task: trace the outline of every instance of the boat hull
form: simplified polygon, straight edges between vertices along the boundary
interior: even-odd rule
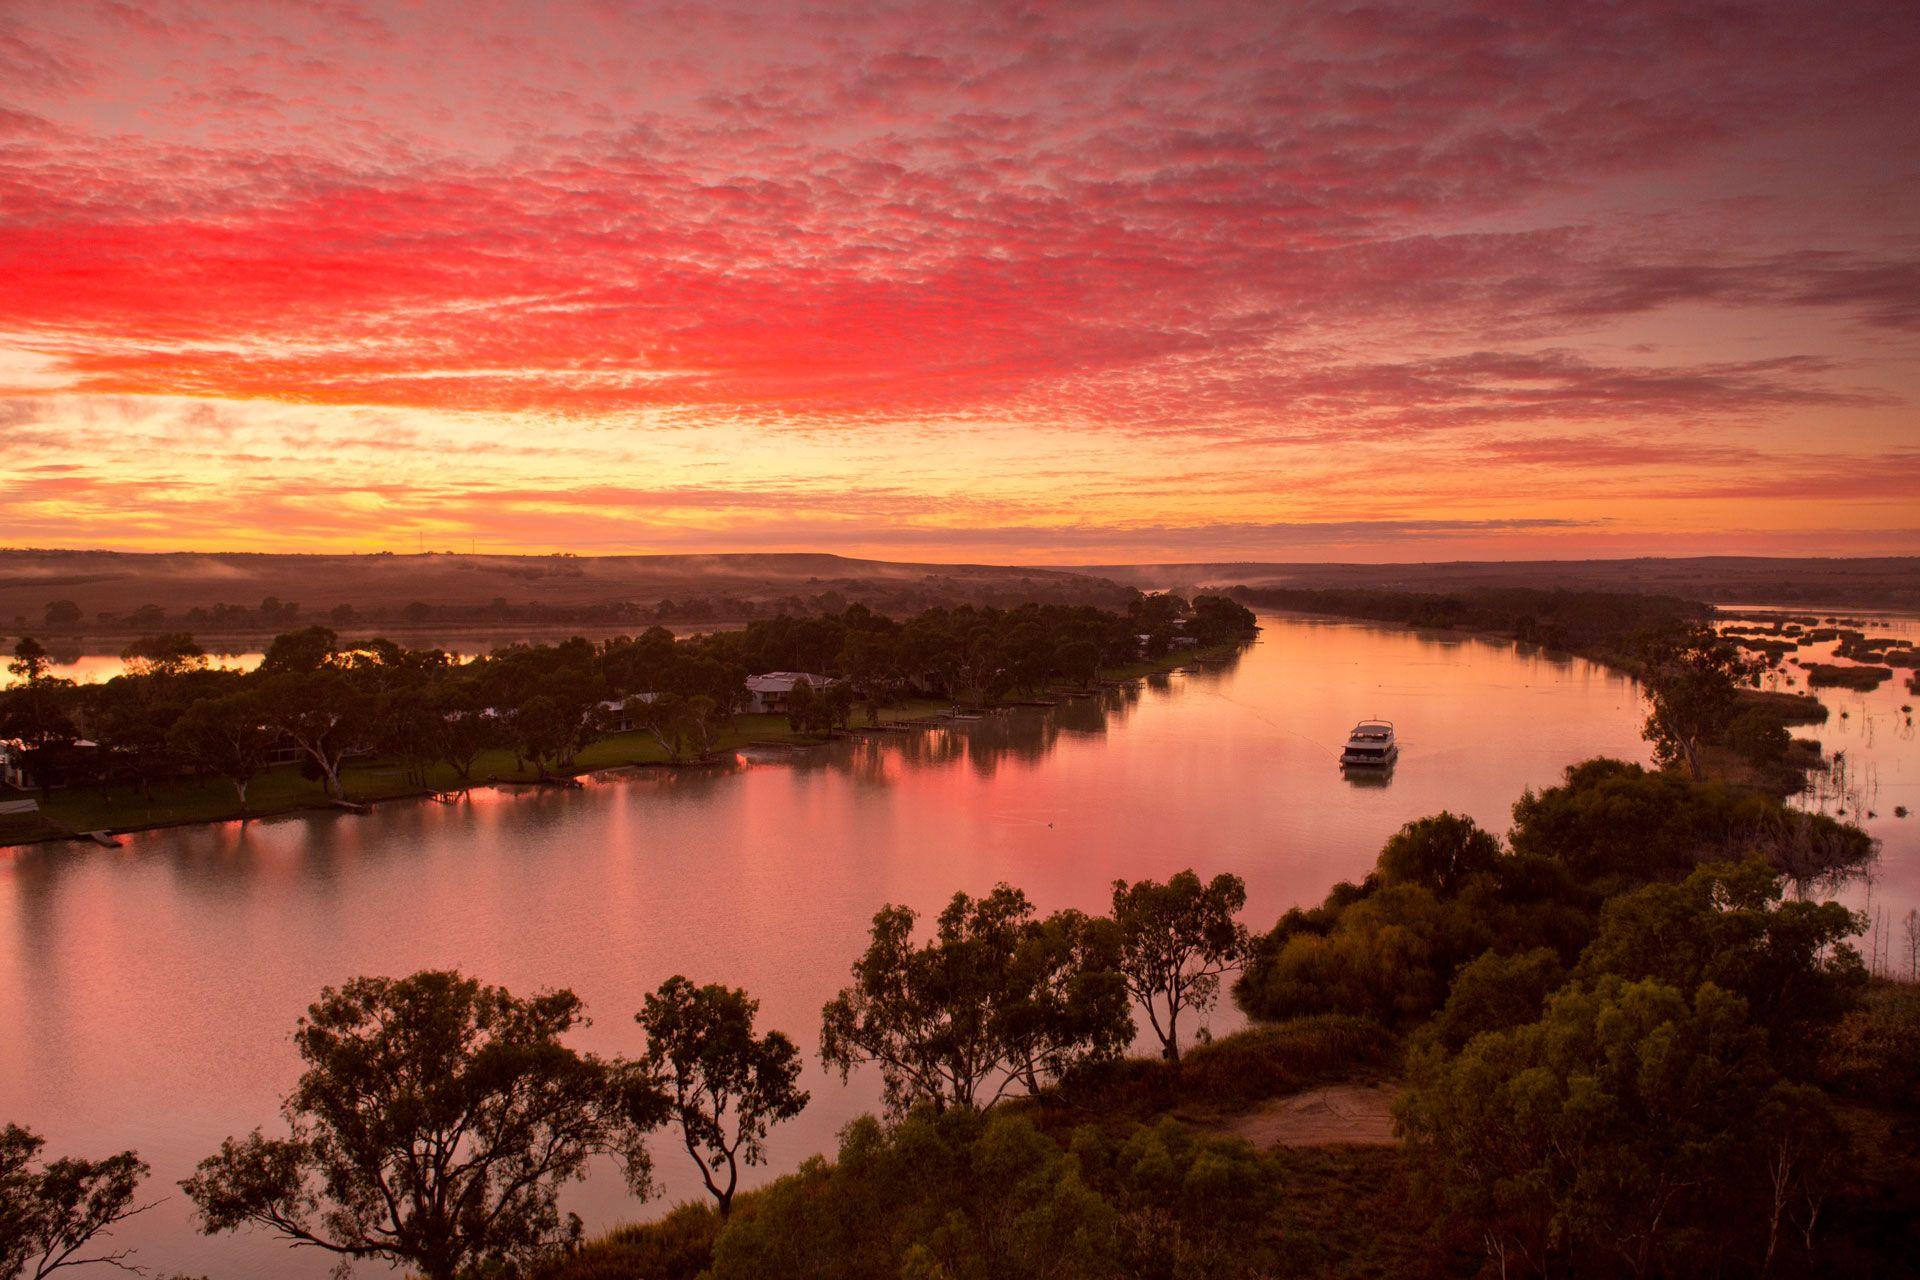
[[[1384,754],[1364,756],[1343,752],[1340,758],[1341,768],[1373,768],[1378,769],[1391,768],[1397,759],[1397,747],[1388,749]]]

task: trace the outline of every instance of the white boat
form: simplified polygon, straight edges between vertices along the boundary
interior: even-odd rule
[[[1355,726],[1340,757],[1342,767],[1383,768],[1391,767],[1397,758],[1398,748],[1393,724],[1389,721],[1377,720],[1365,720]]]

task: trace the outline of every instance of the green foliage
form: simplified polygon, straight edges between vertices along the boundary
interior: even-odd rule
[[[1424,628],[1459,629],[1510,635],[1518,640],[1632,665],[1651,638],[1673,635],[1707,619],[1711,611],[1701,603],[1670,596],[1625,592],[1550,590],[1531,588],[1489,588],[1444,594],[1370,589],[1255,588],[1234,587],[1234,598],[1259,606],[1403,623]]]
[[[1245,929],[1234,919],[1247,900],[1244,882],[1237,876],[1223,873],[1204,885],[1190,868],[1175,874],[1168,882],[1115,880],[1112,895],[1112,917],[1119,930],[1120,965],[1129,993],[1144,1009],[1168,1061],[1179,1061],[1178,1019],[1183,1010],[1206,1011],[1215,1004],[1221,977],[1241,965],[1249,947]]]
[[[1496,869],[1502,853],[1497,839],[1477,826],[1470,818],[1445,811],[1410,822],[1387,841],[1378,858],[1377,869],[1383,882],[1419,884],[1442,896],[1459,891],[1471,876],[1489,873]]]
[[[1751,1021],[1767,1035],[1776,1063],[1793,1073],[1805,1073],[1820,1049],[1825,1030],[1849,1007],[1866,982],[1865,966],[1846,939],[1862,930],[1865,921],[1839,904],[1784,900],[1781,877],[1762,862],[1703,866],[1679,883],[1654,884],[1614,899],[1605,906],[1599,933],[1581,957],[1575,976],[1590,983],[1603,975],[1655,980],[1687,992],[1708,982],[1745,1000]]]
[[[96,1160],[69,1158],[41,1162],[44,1139],[24,1128],[10,1124],[0,1129],[0,1280],[39,1279],[63,1269],[96,1264],[137,1271],[128,1260],[131,1250],[115,1250],[105,1242],[113,1227],[141,1210],[133,1201],[139,1184],[149,1167],[131,1151]]]
[[[644,1071],[577,1053],[560,1038],[585,1020],[578,998],[565,990],[522,999],[450,972],[425,971],[404,979],[361,978],[322,993],[294,1034],[306,1070],[283,1105],[289,1136],[229,1139],[182,1184],[209,1235],[252,1224],[349,1259],[379,1260],[416,1267],[428,1280],[450,1280],[479,1266],[525,1266],[579,1236],[579,1221],[558,1212],[559,1189],[582,1176],[590,1158],[604,1153],[620,1157],[636,1195],[647,1189],[649,1166],[639,1134],[664,1118],[665,1103]]]
[[[31,684],[45,678],[52,662],[51,656],[44,646],[32,637],[22,637],[15,645],[12,658],[7,665],[8,673],[20,682]]]
[[[1067,1151],[1020,1116],[918,1109],[888,1127],[864,1118],[845,1130],[837,1162],[816,1161],[743,1202],[714,1247],[713,1280],[773,1276],[801,1280],[1056,1278],[1060,1280],[1192,1280],[1269,1275],[1275,1258],[1261,1230],[1279,1200],[1272,1169],[1244,1144],[1198,1135],[1170,1121],[1115,1136],[1090,1128],[1076,1132]]]
[[[1160,1058],[1125,1057],[1079,1073],[1040,1096],[1030,1114],[1051,1131],[1082,1122],[1148,1121],[1174,1110],[1183,1114],[1230,1110],[1332,1081],[1370,1078],[1392,1070],[1399,1060],[1399,1040],[1377,1021],[1346,1015],[1320,1015],[1255,1026],[1194,1046],[1177,1065]]]
[[[1446,1054],[1457,1054],[1473,1037],[1538,1021],[1550,996],[1566,979],[1566,970],[1557,953],[1546,947],[1521,953],[1488,952],[1463,967],[1455,977],[1445,1005],[1423,1031],[1423,1038]]]
[[[1739,713],[1729,724],[1724,736],[1725,745],[1756,765],[1774,764],[1784,759],[1792,745],[1792,736],[1787,726],[1777,713],[1765,707],[1753,707]]]
[[[138,677],[148,676],[162,678],[177,677],[192,671],[205,669],[208,661],[204,649],[196,643],[191,635],[183,632],[170,632],[139,637],[122,650],[121,657],[131,675]]]
[[[677,974],[646,998],[644,1009],[635,1016],[647,1035],[646,1063],[663,1081],[686,1146],[723,1217],[729,1213],[741,1164],[756,1165],[764,1161],[763,1141],[771,1124],[798,1115],[810,1098],[798,1085],[800,1054],[790,1039],[776,1030],[756,1037],[753,1027],[759,1004],[743,991],[714,984],[698,987]]]
[[[1392,1026],[1410,1026],[1442,1006],[1455,971],[1491,947],[1521,950],[1545,946],[1570,959],[1585,942],[1593,921],[1588,897],[1555,862],[1532,854],[1502,854],[1496,841],[1466,818],[1445,813],[1407,824],[1383,849],[1377,872],[1361,885],[1338,885],[1320,909],[1290,912],[1255,945],[1247,969],[1235,989],[1236,1000],[1251,1014],[1270,1019],[1318,1013],[1348,1013],[1374,1018]]]
[[[1766,1163],[1783,1149],[1788,1181],[1830,1157],[1835,1138],[1811,1092],[1781,1085],[1769,1065],[1764,1033],[1748,1021],[1745,1002],[1708,982],[1690,998],[1669,985],[1608,976],[1589,988],[1568,988],[1553,999],[1541,1021],[1472,1038],[1458,1056],[1432,1067],[1404,1099],[1398,1112],[1416,1166],[1451,1214],[1479,1229],[1491,1259],[1512,1272],[1685,1276],[1723,1270],[1730,1256],[1757,1261],[1779,1223]]]
[[[1650,708],[1643,734],[1652,745],[1655,762],[1668,769],[1684,765],[1694,781],[1704,778],[1699,749],[1706,744],[1721,741],[1738,712],[1741,687],[1754,684],[1756,665],[1732,642],[1702,628],[1680,636],[1663,638],[1647,646],[1640,667],[1642,689]]]
[[[1067,910],[1040,920],[1023,893],[1002,884],[979,900],[958,892],[937,919],[934,937],[919,946],[912,940],[917,914],[903,906],[886,906],[874,917],[869,948],[852,966],[853,983],[823,1009],[821,1059],[845,1074],[870,1061],[881,1068],[888,1108],[897,1114],[920,1102],[983,1108],[1012,1093],[1036,1091],[1043,1082],[1119,1055],[1132,1036],[1127,989],[1119,968],[1119,937],[1113,924]]]
[[[1774,798],[1751,792],[1737,792],[1717,783],[1695,783],[1670,772],[1652,772],[1627,762],[1598,758],[1568,767],[1564,785],[1538,793],[1529,792],[1516,803],[1509,842],[1514,852],[1562,862],[1571,876],[1601,894],[1623,891],[1654,880],[1681,877],[1702,863],[1760,857],[1803,889],[1853,872],[1872,858],[1875,843],[1862,829],[1822,815],[1791,811]]]
[[[1514,824],[1509,839],[1513,850],[1559,860],[1581,881],[1616,887],[1687,872],[1700,861],[1733,856],[1743,842],[1740,836],[1759,827],[1771,806],[1764,797],[1738,795],[1718,784],[1696,784],[1671,773],[1653,772],[1618,760],[1596,759],[1568,767],[1563,786],[1524,795],[1514,808]]]
[[[263,724],[261,708],[255,696],[242,693],[197,701],[189,705],[171,727],[167,740],[177,753],[197,767],[231,782],[242,810],[246,811],[248,786],[265,769],[272,741],[272,732]]]
[[[707,1270],[723,1221],[715,1210],[705,1203],[681,1204],[657,1222],[620,1228],[564,1257],[552,1260],[531,1272],[532,1280],[694,1280]]]
[[[1423,1017],[1442,1002],[1452,970],[1490,945],[1493,937],[1484,922],[1465,904],[1442,900],[1420,885],[1402,884],[1377,889],[1340,912],[1333,927],[1323,933],[1304,930],[1273,934],[1262,940],[1235,993],[1243,1007],[1261,1017],[1283,1018],[1322,1013],[1349,1013],[1376,1018],[1389,1025],[1404,1025]]]
[[[1192,612],[1185,624],[1185,634],[1194,639],[1202,646],[1212,647],[1250,638],[1258,631],[1256,614],[1228,596],[1203,594],[1195,596],[1191,603]]]
[[[1873,982],[1857,1004],[1836,1022],[1826,1042],[1820,1068],[1820,1079],[1840,1092],[1867,1101],[1905,1100],[1911,1105],[1920,1106],[1920,985],[1882,980]]]

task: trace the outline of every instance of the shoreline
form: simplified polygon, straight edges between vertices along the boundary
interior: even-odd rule
[[[270,781],[285,787],[290,777],[304,783],[300,796],[243,810],[231,799],[206,811],[150,820],[61,823],[46,807],[33,813],[42,829],[19,837],[4,833],[5,817],[0,815],[0,852],[81,841],[115,847],[115,837],[145,832],[344,812],[364,816],[378,806],[400,801],[454,803],[473,791],[583,789],[582,779],[599,775],[658,770],[727,770],[737,768],[745,751],[799,753],[875,735],[921,732],[970,723],[954,717],[957,704],[945,699],[915,698],[884,708],[880,723],[852,724],[823,738],[790,731],[783,715],[740,715],[709,759],[670,760],[644,730],[610,734],[588,745],[580,758],[599,756],[564,773],[503,776],[497,768],[468,783],[383,785],[380,780],[398,767],[389,763],[350,765],[343,773],[343,796],[338,799],[312,793],[320,784],[301,778],[299,765],[281,765],[255,779],[254,786]],[[1090,689],[1051,685],[1027,696],[1005,698],[959,711],[975,717],[1018,709],[1049,709],[1079,698],[1100,696],[1151,678],[1229,661],[1248,641],[1140,661],[1103,671]],[[230,784],[208,777],[166,780],[161,786],[187,784],[195,794],[175,804],[205,802],[207,790],[230,789]],[[96,806],[142,803],[128,788],[118,788],[111,797],[95,799]],[[79,794],[99,798],[98,790],[60,791],[52,799]],[[21,792],[20,798],[42,801],[36,792]]]
[[[1770,765],[1756,765],[1715,744],[1706,748],[1706,780],[1751,789],[1785,801],[1807,789],[1809,775],[1832,767],[1817,742],[1796,736],[1787,757]],[[1533,650],[1546,655],[1584,660],[1640,685],[1638,667],[1618,656],[1599,651],[1559,648],[1506,633],[1475,628],[1442,628],[1364,616],[1262,607],[1262,613],[1302,620],[1367,624],[1415,634],[1452,637]],[[1813,693],[1741,688],[1739,695],[1743,707],[1772,707],[1787,727],[1825,722],[1830,713]]]

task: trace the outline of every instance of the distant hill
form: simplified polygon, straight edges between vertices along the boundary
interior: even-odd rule
[[[1030,600],[1122,607],[1134,591],[1087,575],[1055,569],[883,562],[804,553],[628,556],[522,556],[454,553],[335,555],[148,553],[0,549],[0,631],[46,631],[46,609],[55,601],[72,601],[83,617],[68,630],[158,629],[150,622],[128,621],[145,605],[159,610],[167,628],[210,629],[207,617],[186,618],[190,611],[221,614],[217,626],[253,629],[235,610],[255,611],[270,596],[284,618],[321,622],[343,605],[367,619],[402,618],[408,611],[484,615],[490,610],[553,611],[556,621],[576,620],[582,610],[626,609],[606,621],[648,621],[669,601],[668,618],[736,618],[772,611],[813,607],[821,596],[898,613],[961,603],[1011,605]]]
[[[1359,587],[1430,592],[1495,587],[1535,587],[1669,595],[1723,604],[1747,603],[1834,608],[1920,610],[1920,557],[1830,558],[1690,557],[1559,561],[1467,561],[1399,564],[1230,562],[1074,566],[1080,572],[1147,590],[1247,585],[1316,588]]]

